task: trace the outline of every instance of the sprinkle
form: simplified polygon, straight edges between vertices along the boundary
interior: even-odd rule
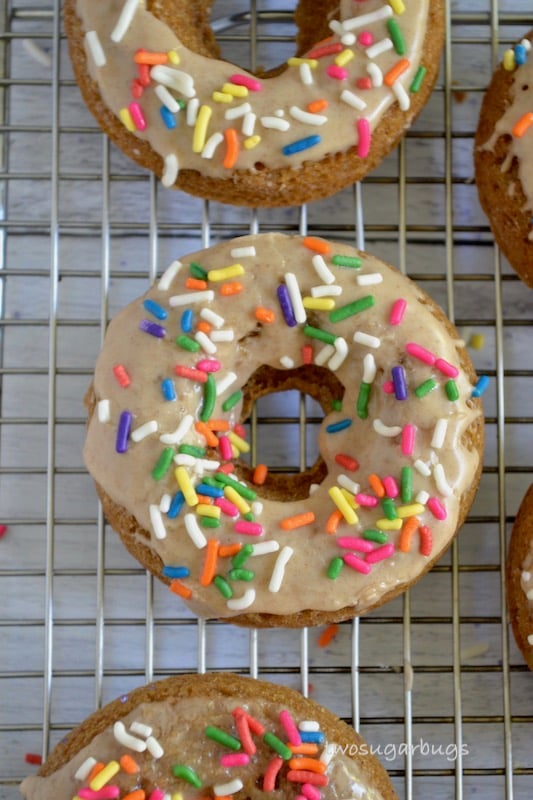
[[[115,448],[117,453],[124,454],[128,449],[128,440],[130,433],[133,415],[130,411],[123,411],[120,416],[117,431]]]
[[[367,49],[366,54],[369,59],[374,59],[380,55],[381,55],[389,50],[393,49],[393,44],[390,38],[386,37],[373,45]]]
[[[384,81],[385,85],[391,87],[397,82],[401,75],[409,69],[410,65],[410,61],[406,58],[402,58],[384,75]]]
[[[343,67],[339,66],[335,64],[330,64],[326,69],[326,74],[331,78],[335,80],[342,81],[346,80],[348,77],[348,71]]]
[[[400,324],[403,319],[405,312],[407,308],[407,303],[404,299],[400,298],[394,302],[391,311],[389,319],[389,324],[394,325]]]
[[[226,579],[219,575],[214,578],[213,582],[216,587],[220,593],[225,599],[229,599],[233,597],[233,591],[230,585],[226,580]],[[225,756],[221,758],[221,763],[223,763],[222,758],[229,758],[232,756]],[[222,764],[225,766],[232,766],[229,764]]]
[[[99,38],[97,32],[93,30],[85,32],[85,40],[86,44],[91,54],[95,66],[99,68],[105,66],[106,62],[106,57]]]
[[[342,514],[345,520],[349,524],[357,524],[358,520],[357,515],[344,496],[340,488],[336,486],[332,486],[328,491],[329,496],[337,508]]]
[[[138,7],[138,0],[127,0],[124,4],[114,29],[113,30],[110,37],[113,42],[118,43],[121,41],[128,30],[132,22]]]
[[[350,567],[354,570],[362,574],[369,574],[371,570],[371,566],[365,561],[352,553],[348,553],[343,556],[343,561]]]
[[[402,520],[399,518],[391,520],[384,518],[376,520],[376,527],[381,530],[386,531],[391,531],[400,530],[402,525]]]
[[[403,56],[406,52],[406,46],[401,29],[398,23],[395,19],[392,18],[387,21],[387,28],[397,54]]]
[[[104,424],[110,422],[110,401],[107,399],[103,399],[97,403],[97,413],[99,422]]]
[[[192,330],[194,319],[194,315],[191,309],[188,309],[183,312],[180,322],[181,329],[184,333],[188,333]]]
[[[489,384],[489,380],[488,376],[481,376],[477,382],[472,392],[472,397],[480,397],[484,393],[487,388]]]
[[[394,520],[398,518],[398,515],[395,504],[392,498],[385,498],[381,504],[386,517],[389,520]]]
[[[410,91],[413,93],[418,93],[421,87],[427,72],[427,68],[421,65],[417,70],[410,86]]]
[[[337,371],[343,363],[348,354],[348,345],[346,341],[343,337],[337,337],[334,343],[335,353],[329,361],[328,364],[328,368],[333,372]]]
[[[422,461],[421,459],[417,459],[414,463],[414,467],[419,473],[425,477],[428,477],[431,473],[431,471],[427,464]]]
[[[298,121],[308,125],[313,125],[320,126],[326,123],[329,120],[326,116],[308,112],[296,106],[290,106],[289,112],[292,117]]]
[[[431,497],[428,501],[427,506],[432,514],[435,518],[442,521],[447,518],[447,513],[445,508],[443,504],[435,497]]]
[[[401,474],[401,497],[403,503],[410,503],[412,499],[412,467],[402,467]],[[412,513],[418,513],[417,511]]]
[[[191,292],[184,294],[171,296],[168,302],[171,307],[177,307],[190,304],[191,302],[197,303],[212,302],[215,296],[214,290],[206,290],[204,291]]]
[[[322,141],[322,136],[315,134],[295,141],[282,147],[282,151],[283,155],[289,156],[312,148],[317,145]]]
[[[92,757],[88,757],[80,766],[74,775],[74,779],[80,781],[86,781],[97,763],[96,759]]]
[[[234,528],[235,532],[240,533],[245,535],[256,536],[261,536],[264,532],[263,526],[258,523],[253,522],[244,520],[240,520],[234,524]]]
[[[370,553],[366,557],[366,562],[370,564],[377,563],[380,561],[390,558],[394,553],[394,544],[386,544],[382,546],[377,548],[376,548]]]
[[[304,334],[309,337],[323,342],[327,344],[333,345],[337,339],[336,335],[318,328],[314,327],[310,325],[305,325],[304,330]]]
[[[332,263],[336,266],[346,267],[351,268],[359,269],[362,265],[362,259],[357,257],[346,256],[337,254],[332,257]]]
[[[146,742],[135,737],[126,732],[126,729],[124,723],[120,721],[115,721],[113,728],[113,734],[115,739],[122,745],[137,752],[143,752],[147,749]]]
[[[322,774],[326,771],[326,765],[322,762],[313,758],[300,757],[298,758],[291,758],[288,766],[293,769],[309,770],[310,772]]]
[[[351,107],[359,111],[363,110],[367,107],[367,103],[361,98],[357,95],[348,89],[344,89],[341,93],[340,97],[341,101],[342,101]]]
[[[301,745],[301,737],[297,727],[289,711],[287,710],[282,710],[279,715],[280,721],[286,733],[290,745],[297,746]]]
[[[283,760],[290,760],[292,757],[292,753],[288,746],[272,733],[268,732],[263,735],[263,740],[265,744],[275,751]]]
[[[288,121],[276,116],[262,116],[261,121],[262,125],[267,129],[274,129],[280,131],[285,132],[290,129],[290,124]]]
[[[77,796],[82,800],[113,800],[120,797],[121,792],[118,786],[111,785],[103,788],[97,791],[94,791],[88,788],[82,788],[77,791]]]
[[[303,305],[302,298],[297,278],[294,274],[289,272],[285,274],[285,282],[289,296],[295,319],[297,323],[305,323],[307,316],[305,309]]]
[[[456,383],[452,380],[448,380],[445,385],[445,389],[447,397],[451,402],[457,401],[459,398],[459,392]]]
[[[388,536],[386,532],[375,530],[370,529],[363,532],[363,538],[376,543],[382,544],[387,542]]]
[[[238,119],[252,113],[252,108],[248,101],[237,106],[234,106],[228,109],[225,113],[225,119],[230,120]]]
[[[378,10],[351,18],[343,20],[342,26],[344,30],[352,31],[359,28],[365,28],[375,22],[385,19],[393,15],[393,11],[390,5],[384,4]]]
[[[178,764],[173,766],[172,769],[173,775],[178,778],[184,780],[191,785],[198,789],[202,788],[202,782],[196,773],[193,768],[185,765]]]
[[[456,367],[445,360],[441,358],[437,358],[435,362],[435,366],[439,371],[445,375],[450,378],[454,378],[459,375],[459,371]]]
[[[276,593],[280,590],[283,580],[286,566],[295,551],[290,546],[284,546],[280,551],[277,557],[268,587],[271,593]]]
[[[195,514],[187,513],[184,518],[184,521],[187,532],[193,543],[198,549],[202,549],[207,546],[207,541],[198,524]]]
[[[355,471],[359,468],[359,464],[357,460],[345,454],[340,453],[335,455],[335,461],[342,467],[351,471]]]
[[[401,443],[402,453],[409,456],[413,454],[414,448],[416,429],[415,425],[408,424],[404,426],[402,432],[402,436]]]
[[[182,268],[182,264],[179,260],[174,260],[165,271],[161,277],[158,283],[158,289],[161,291],[168,291],[174,279]]]
[[[335,323],[343,320],[370,308],[375,305],[376,299],[374,295],[368,295],[344,306],[337,308],[330,312],[329,317],[331,322]]]
[[[255,557],[272,553],[277,552],[280,548],[280,544],[276,541],[272,540],[272,541],[258,543],[254,543],[252,557]]]
[[[445,418],[440,418],[437,422],[434,429],[433,436],[431,442],[431,447],[435,449],[440,449],[443,447],[447,431],[448,425],[448,420]]]
[[[252,588],[248,588],[240,598],[232,598],[227,601],[227,607],[231,610],[235,610],[237,611],[244,610],[252,605],[255,600],[256,594],[255,590]]]
[[[363,553],[367,553],[372,552],[373,546],[371,542],[357,537],[340,537],[336,540],[336,544],[340,547],[344,549],[356,550]]]
[[[381,70],[378,65],[372,62],[367,65],[367,71],[372,81],[372,85],[377,88],[380,88],[383,84],[383,74]]]
[[[340,473],[337,477],[337,481],[339,485],[345,489],[353,495],[357,494],[359,491],[359,484],[355,482],[350,478],[346,475]]]
[[[370,474],[368,477],[368,481],[370,486],[374,492],[379,498],[383,498],[385,495],[385,490],[384,485],[379,477],[375,474]]]
[[[377,337],[360,331],[356,331],[353,337],[353,341],[359,344],[370,347],[374,349],[379,348],[381,344],[381,340]]]
[[[312,257],[312,263],[315,270],[320,279],[326,284],[333,284],[335,280],[335,276],[328,267],[322,255],[318,254]]]
[[[391,369],[395,395],[397,400],[402,401],[406,400],[408,397],[408,392],[405,371],[402,366],[396,366]]]
[[[177,126],[176,117],[169,111],[167,107],[163,105],[160,109],[160,114],[164,124],[166,128],[170,130],[174,130]],[[171,174],[162,176],[163,185],[167,188],[172,185],[171,180]],[[174,156],[176,167],[178,163],[175,154],[169,154],[169,156]],[[177,178],[177,172],[176,175]]]
[[[419,551],[421,555],[425,556],[429,556],[431,552],[432,548],[432,533],[428,526],[422,525],[419,530],[420,536],[420,542]]]
[[[365,494],[358,492],[355,496],[355,501],[360,505],[364,507],[373,507],[377,506],[378,502],[377,498],[371,495]]]
[[[180,578],[189,577],[190,571],[187,567],[181,566],[171,567],[173,566],[164,566],[162,570],[162,574],[164,577],[175,578]]]
[[[255,467],[253,474],[252,481],[255,485],[263,485],[266,480],[268,472],[268,468],[265,464],[260,464]]]
[[[223,730],[214,726],[207,726],[204,730],[206,737],[232,750],[237,751],[241,750],[241,745],[240,741]],[[224,795],[234,793],[230,791],[226,792],[220,792],[216,791],[215,794],[219,795],[220,794]]]
[[[229,128],[224,131],[224,135],[226,146],[226,150],[223,162],[223,167],[227,169],[232,169],[237,162],[240,148],[237,129]]]
[[[326,428],[326,433],[336,433],[342,431],[346,429],[352,425],[352,420],[347,418],[348,419],[341,420],[335,423],[329,424]]]
[[[387,426],[378,418],[373,421],[373,427],[376,432],[380,435],[386,437],[393,438],[398,435],[402,432],[402,428],[398,426]]]
[[[140,330],[149,334],[157,338],[164,338],[166,334],[166,329],[154,322],[147,320],[142,320],[138,326]]]
[[[263,779],[263,792],[271,792],[275,790],[276,778],[283,764],[283,759],[279,756],[275,756],[267,765]]]
[[[316,354],[315,358],[314,363],[319,366],[323,366],[326,362],[330,360],[335,353],[335,347],[331,344],[327,344]]]
[[[160,441],[165,444],[178,444],[189,431],[194,421],[193,415],[187,414],[181,420],[174,433],[164,434],[160,437]]]
[[[420,345],[415,343],[408,343],[405,348],[407,353],[421,361],[426,364],[433,366],[436,361],[435,355]]]
[[[516,122],[512,129],[512,134],[517,138],[521,138],[528,130],[533,124],[533,112],[527,112]]]
[[[164,525],[161,513],[159,506],[154,504],[150,504],[149,509],[150,520],[156,539],[161,540],[165,539],[167,537],[167,533]]]
[[[445,474],[443,465],[439,463],[435,465],[433,472],[434,477],[437,488],[440,494],[446,497],[452,495],[452,489],[448,483],[447,479]]]
[[[316,298],[317,297],[327,297],[338,296],[342,294],[342,287],[335,285],[329,284],[331,285],[323,285],[315,286],[311,288],[311,296]]]
[[[415,388],[415,395],[420,399],[424,397],[430,393],[437,388],[437,383],[434,379],[430,378]]]
[[[369,154],[371,145],[371,133],[369,121],[363,117],[357,121],[358,140],[357,147],[357,153],[360,158],[367,158]]]
[[[261,91],[262,87],[262,83],[253,77],[247,75],[239,74],[234,74],[229,77],[228,82],[237,86],[242,86],[246,87],[249,91],[256,92]]]
[[[154,480],[159,481],[165,476],[174,458],[174,449],[171,447],[167,447],[162,452],[151,474]]]
[[[160,744],[153,736],[149,736],[146,742],[148,750],[154,759],[160,759],[164,754],[164,750]],[[157,790],[154,790],[150,796],[150,800],[154,797],[154,794],[156,794]]]
[[[280,526],[283,530],[290,531],[308,525],[315,521],[315,516],[314,512],[305,512],[300,514],[285,518],[279,522]]]
[[[126,369],[123,365],[119,364],[113,367],[113,372],[117,381],[122,388],[127,388],[131,383],[131,379]]]
[[[280,284],[277,288],[276,292],[283,316],[286,323],[289,327],[293,327],[297,325],[297,322],[293,310],[288,289],[285,284]]]
[[[135,132],[136,128],[131,116],[131,114],[128,108],[125,107],[120,109],[119,113],[119,117],[125,128],[130,132]]]

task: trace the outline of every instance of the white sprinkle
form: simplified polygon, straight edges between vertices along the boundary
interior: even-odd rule
[[[372,81],[373,87],[380,88],[383,84],[383,75],[382,71],[378,65],[372,62],[367,65],[367,71]]]
[[[286,566],[294,552],[292,548],[288,546],[284,546],[279,553],[272,574],[268,588],[271,593],[276,593],[280,590],[283,580]]]
[[[85,782],[92,770],[94,766],[97,762],[95,758],[89,756],[80,766],[74,775],[74,780]]]
[[[181,420],[176,430],[172,433],[163,434],[160,438],[160,441],[165,444],[178,444],[189,431],[194,421],[194,417],[190,414],[186,414]]]
[[[220,465],[219,461],[204,459],[197,459],[196,466],[203,470],[210,471],[215,471],[219,469]]]
[[[261,119],[261,123],[265,129],[275,129],[284,132],[290,130],[290,125],[289,121],[273,116],[262,116]]]
[[[198,459],[194,456],[184,453],[179,453],[174,456],[174,462],[179,466],[184,466],[195,467],[197,463]]]
[[[377,369],[374,357],[372,354],[366,354],[363,360],[363,382],[368,384],[372,384],[375,378]]]
[[[211,324],[216,328],[219,329],[224,325],[225,319],[221,316],[210,309],[206,308],[202,308],[200,312],[200,317],[206,321]]]
[[[353,341],[360,344],[376,349],[380,347],[381,341],[378,337],[358,331],[353,335]]]
[[[149,509],[150,520],[152,525],[153,531],[155,535],[156,539],[161,540],[167,538],[167,533],[164,525],[161,513],[159,506],[154,504],[150,504]]]
[[[286,355],[282,357],[281,356],[280,361],[281,365],[288,369],[292,369],[294,366],[294,360],[288,356]]]
[[[148,436],[158,431],[158,424],[156,420],[151,420],[136,428],[131,434],[131,439],[135,442],[139,442]]]
[[[425,477],[429,477],[431,475],[431,471],[428,465],[420,459],[417,459],[414,463],[414,467],[419,473]]]
[[[147,748],[150,753],[155,760],[160,759],[164,754],[164,749],[156,739],[151,735],[146,741]]]
[[[162,497],[159,504],[159,508],[162,514],[166,514],[169,510],[171,505],[172,497],[169,493],[164,493]]]
[[[191,513],[187,513],[184,517],[185,528],[189,536],[193,543],[198,549],[202,549],[206,546],[207,542],[206,538],[200,528],[195,514]]]
[[[340,368],[348,354],[348,345],[346,341],[343,337],[337,337],[334,343],[335,351],[336,351],[328,363],[328,368],[333,372]]]
[[[410,107],[410,98],[408,93],[398,79],[392,86],[392,90],[398,102],[399,106],[402,111],[407,111]]]
[[[179,170],[179,164],[177,155],[174,153],[170,153],[165,156],[164,161],[164,169],[161,178],[161,183],[165,188],[169,188],[173,186],[178,178]]]
[[[174,97],[168,90],[164,85],[160,84],[154,88],[155,93],[161,102],[171,113],[175,114],[180,112],[180,105]]]
[[[243,117],[252,111],[250,103],[246,102],[228,109],[225,113],[225,120],[233,120],[238,118]]]
[[[146,742],[133,736],[126,731],[124,723],[120,721],[116,721],[113,726],[113,733],[116,740],[122,745],[140,753],[145,751],[147,747]]]
[[[377,42],[366,50],[366,54],[369,59],[373,59],[393,48],[393,43],[390,38],[387,37]]]
[[[440,463],[435,465],[433,470],[433,474],[438,491],[445,497],[449,497],[452,493],[452,489],[448,483],[444,470],[444,467]]]
[[[340,296],[342,293],[342,287],[337,285],[319,285],[311,288],[311,296],[315,298],[327,297]]]
[[[191,75],[182,71],[163,65],[155,65],[150,71],[150,76],[154,81],[170,88],[190,99],[195,97],[194,81]]]
[[[533,646],[533,634],[529,634],[527,638],[528,642],[528,644]]]
[[[415,502],[420,504],[422,505],[426,505],[428,501],[430,496],[428,492],[423,490],[421,490],[416,496],[415,498]]]
[[[357,275],[357,283],[361,286],[365,286],[379,284],[383,282],[383,277],[381,273],[370,273],[366,274],[361,274]]]
[[[231,257],[237,259],[247,257],[256,257],[257,253],[256,252],[256,248],[253,246],[249,246],[245,247],[236,248],[232,249],[230,253]]]
[[[254,548],[251,557],[269,554],[275,552],[277,552],[280,548],[279,542],[272,540],[273,541],[261,542],[253,545]]]
[[[373,427],[376,432],[380,435],[385,437],[392,438],[397,436],[402,433],[402,428],[399,426],[387,426],[378,418],[373,421]]]
[[[315,356],[314,363],[319,366],[323,366],[335,353],[335,349],[333,345],[325,344],[321,349]]]
[[[440,418],[437,422],[434,429],[433,436],[431,442],[431,447],[437,449],[441,449],[444,443],[446,435],[448,424],[448,420],[445,418]]]
[[[228,388],[237,380],[237,375],[233,372],[229,371],[223,378],[216,382],[216,395],[220,396],[225,393]]]
[[[317,254],[318,255],[313,256],[312,261],[313,266],[320,279],[326,284],[333,284],[335,279],[334,275],[328,267],[323,257]]]
[[[97,403],[97,413],[99,422],[104,424],[110,422],[110,401],[107,399],[103,399]]]
[[[264,504],[259,501],[254,501],[252,504],[251,509],[252,507],[252,513],[257,516],[261,515],[263,511],[263,505]]]
[[[431,449],[430,454],[430,458],[431,464],[435,465],[439,463],[439,458],[437,454],[433,451]]]
[[[320,484],[312,483],[309,487],[309,496],[313,495],[319,488],[320,486]]]
[[[524,570],[521,575],[523,581],[528,583],[531,578],[531,572]]]
[[[129,28],[139,5],[138,0],[126,0],[123,7],[116,24],[111,34],[111,40],[117,43],[121,41]]]
[[[350,32],[346,32],[348,33],[344,33],[341,37],[341,43],[347,47],[350,47],[355,44],[356,40],[356,36],[352,33]]]
[[[346,489],[354,495],[358,493],[360,489],[360,485],[354,481],[348,476],[344,474],[339,474],[337,478],[337,483],[342,487]]]
[[[231,795],[239,791],[243,788],[243,783],[240,779],[236,778],[228,783],[222,784],[218,784],[213,786],[213,791],[216,796],[224,796]]]
[[[211,338],[213,342],[229,342],[234,340],[234,333],[233,329],[226,329],[228,330],[211,331]]]
[[[191,99],[187,105],[186,114],[186,121],[188,126],[192,127],[196,124],[200,103],[199,98],[195,97]]]
[[[285,116],[285,111],[281,108],[278,109],[274,111],[274,115],[277,117],[282,118]]]
[[[370,25],[375,22],[392,16],[393,11],[390,5],[386,4],[375,11],[366,14],[343,20],[342,25],[343,31],[352,31],[358,28]]]
[[[194,337],[204,352],[209,355],[214,355],[217,351],[217,347],[206,334],[202,331],[197,331]]]
[[[323,115],[308,112],[296,106],[291,106],[289,112],[292,117],[298,121],[310,125],[321,126],[328,121],[328,117]]]
[[[136,734],[146,739],[152,735],[153,731],[152,727],[138,721],[135,721],[131,724],[129,729],[131,733]]]
[[[529,600],[533,600],[533,588],[526,593],[526,598]]]
[[[314,82],[313,74],[309,64],[307,63],[302,63],[299,68],[300,79],[304,85],[312,85]]]
[[[251,606],[255,600],[256,594],[255,589],[249,587],[240,598],[232,598],[227,601],[227,606],[229,609],[238,611],[243,610]]]
[[[97,32],[93,30],[86,32],[85,37],[86,46],[90,52],[91,56],[96,67],[103,67],[106,63],[106,57]]]
[[[196,303],[201,302],[212,302],[215,295],[213,290],[203,290],[205,291],[192,292],[185,294],[171,296],[168,302],[171,307],[175,307],[187,305],[192,302]]]
[[[530,40],[528,39],[522,39],[520,43],[528,52],[531,50],[532,45]]]
[[[320,726],[318,722],[313,720],[303,720],[298,725],[298,729],[303,732],[320,732]]]
[[[211,159],[216,151],[217,147],[223,142],[224,136],[219,132],[215,132],[210,136],[205,145],[201,153],[201,157],[207,159]]]
[[[254,135],[256,119],[258,119],[254,113],[248,113],[244,118],[242,126],[242,134],[248,137]]]
[[[335,33],[340,36],[344,34],[344,29],[343,25],[340,21],[336,20],[330,20],[329,25],[330,29]]]
[[[327,767],[336,753],[336,745],[333,743],[327,743],[324,748],[319,758],[320,762],[323,762]]]
[[[297,323],[304,323],[307,319],[306,311],[303,305],[302,298],[297,278],[294,273],[285,273],[285,280],[295,318]]]
[[[182,268],[182,264],[179,260],[174,260],[165,271],[161,277],[158,284],[158,289],[161,291],[168,291],[172,282]]]
[[[364,110],[367,106],[366,102],[354,93],[346,89],[341,92],[340,98],[343,102],[357,110]]]

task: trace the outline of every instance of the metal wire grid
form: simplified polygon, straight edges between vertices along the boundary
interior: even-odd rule
[[[515,40],[533,22],[529,2],[473,2],[468,12],[451,4],[447,10],[447,41],[442,78],[428,109],[394,156],[361,187],[305,209],[247,213],[165,192],[111,148],[83,107],[72,80],[61,30],[60,3],[4,3],[2,38],[2,121],[1,317],[0,514],[10,530],[1,543],[0,798],[17,798],[17,783],[28,770],[23,754],[48,749],[97,705],[145,681],[176,672],[230,669],[296,686],[349,720],[375,745],[456,744],[458,758],[399,752],[382,756],[402,797],[529,797],[533,790],[533,693],[530,677],[500,617],[505,604],[502,564],[507,529],[532,473],[531,358],[532,299],[494,248],[471,183],[470,148],[479,99],[504,42]],[[486,347],[472,356],[493,381],[486,400],[488,451],[479,497],[461,536],[448,557],[409,594],[364,619],[344,624],[329,650],[316,648],[316,631],[243,631],[211,622],[196,621],[129,559],[104,523],[80,457],[84,419],[80,401],[109,315],[140,291],[171,258],[223,237],[274,229],[314,233],[355,242],[398,264],[441,302],[459,325],[485,333]],[[216,31],[227,47],[251,40],[251,63],[262,58],[261,46],[289,40],[284,13],[252,1],[239,17],[218,23]],[[298,426],[300,467],[308,460],[306,429],[315,410],[301,397],[289,411],[259,411],[251,421],[254,442],[264,425]],[[50,67],[38,65],[21,50],[27,37],[50,53]]]

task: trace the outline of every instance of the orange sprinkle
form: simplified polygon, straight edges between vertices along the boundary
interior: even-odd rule
[[[280,527],[284,530],[290,531],[300,527],[302,527],[311,523],[315,520],[315,516],[314,512],[304,512],[304,513],[283,519],[280,523]]]
[[[316,759],[308,758],[303,758],[291,759],[287,762],[290,769],[299,770],[306,770],[318,773],[324,773],[327,767],[325,763]]]
[[[200,290],[206,290],[208,285],[206,281],[192,277],[188,277],[185,282],[185,286],[187,289]]]
[[[218,446],[219,442],[217,437],[207,425],[205,422],[196,422],[195,427],[196,431],[201,434],[205,438],[208,445],[212,447]]]
[[[307,110],[312,113],[319,113],[324,110],[328,107],[328,101],[324,99],[318,99],[307,104]]]
[[[134,62],[139,64],[156,65],[166,64],[168,61],[168,54],[163,52],[149,52],[144,50],[140,50],[135,53]]]
[[[229,430],[230,426],[228,421],[223,419],[213,419],[208,421],[207,425],[210,430],[218,432],[224,432]]]
[[[337,634],[339,629],[339,625],[334,623],[329,625],[321,634],[318,639],[318,643],[319,647],[324,648],[328,646]]]
[[[410,61],[404,57],[398,61],[385,75],[383,80],[384,80],[385,85],[391,87],[402,74],[408,69],[410,65]]]
[[[211,496],[207,496],[199,494],[197,494],[198,502],[199,504],[203,504],[212,505],[213,503],[213,499]]]
[[[306,344],[301,347],[303,365],[304,364],[312,364],[313,360],[314,351],[312,345]]]
[[[314,755],[318,754],[318,746],[313,743],[303,743],[299,745],[293,745],[289,744],[288,746],[293,754],[310,755]]]
[[[207,542],[206,552],[203,569],[200,578],[200,584],[205,587],[210,585],[215,575],[218,556],[219,541],[215,539],[212,539]]]
[[[105,765],[103,762],[97,762],[93,767],[87,779],[87,784],[90,784],[95,777],[104,769]]]
[[[128,794],[123,796],[123,800],[145,800],[146,794],[145,796],[145,791],[141,789],[138,789]]]
[[[135,774],[140,771],[140,767],[131,755],[126,754],[121,757],[119,762],[122,770],[128,774]]]
[[[211,333],[212,327],[208,322],[204,320],[200,320],[197,325],[197,330],[207,334]]]
[[[255,316],[258,321],[264,323],[269,324],[275,322],[275,314],[272,310],[262,307],[257,307],[255,311]]]
[[[332,36],[329,36],[325,38],[315,43],[315,44],[311,49],[311,50],[315,49],[320,46],[322,46],[331,42],[333,38]]]
[[[242,543],[234,543],[236,544],[224,545],[220,545],[218,553],[221,558],[231,557],[237,554],[242,548]]]
[[[414,534],[419,527],[420,521],[417,517],[408,517],[405,521],[402,527],[399,540],[399,549],[403,552],[409,552],[411,548],[412,540]]]
[[[385,495],[385,489],[381,480],[378,475],[374,474],[369,474],[368,481],[370,486],[378,498],[383,498]]]
[[[516,122],[512,130],[513,136],[518,138],[522,137],[533,123],[533,112],[527,112]]]
[[[252,479],[253,483],[257,485],[264,485],[268,472],[268,467],[264,464],[259,464],[255,467]]]
[[[191,598],[192,593],[191,589],[183,584],[182,582],[177,579],[173,579],[171,582],[169,587],[172,592],[185,599]]]
[[[304,238],[303,243],[307,248],[313,251],[322,255],[328,255],[331,251],[331,245],[327,242],[321,239],[314,237],[308,237],[310,236]]]
[[[326,524],[326,532],[329,534],[336,534],[338,526],[343,518],[342,512],[336,509],[329,517]]]
[[[215,799],[216,800],[233,800],[233,795],[224,796],[214,795]]]
[[[220,291],[221,296],[230,296],[238,294],[244,289],[243,285],[239,282],[235,281],[222,284]]]
[[[223,163],[224,168],[230,169],[234,167],[237,161],[239,154],[239,144],[238,135],[236,129],[230,128],[225,130],[224,134],[226,143],[226,151]]]

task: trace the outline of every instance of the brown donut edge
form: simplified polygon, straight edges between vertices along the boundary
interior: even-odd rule
[[[533,482],[524,496],[514,523],[509,543],[506,567],[507,599],[510,620],[516,642],[530,670],[533,670],[533,646],[528,643],[528,635],[533,634],[533,615],[530,610],[529,604],[521,586],[522,565],[529,550],[530,543],[533,539]]]

